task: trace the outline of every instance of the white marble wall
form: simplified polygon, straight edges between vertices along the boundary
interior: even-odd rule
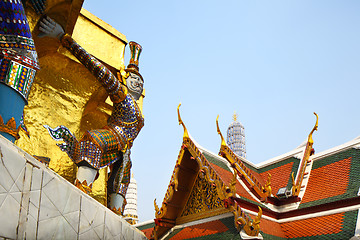
[[[0,134],[0,240],[5,239],[89,239],[146,239],[144,234],[108,209],[78,189],[28,154],[4,138]]]

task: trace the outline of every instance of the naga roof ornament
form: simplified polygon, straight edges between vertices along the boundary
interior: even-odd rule
[[[184,123],[181,118],[179,109],[181,105],[181,104],[180,102],[177,108],[178,118],[179,125],[182,125],[184,129],[183,139],[188,138],[189,138],[189,135],[186,127]]]
[[[259,181],[263,179],[258,179],[251,171],[242,161],[241,159],[237,157],[227,144],[225,142],[220,130],[218,122],[218,116],[216,120],[217,127],[217,131],[221,138],[221,146],[220,150],[219,155],[225,158],[244,180],[245,184],[248,185],[253,192],[260,200],[265,201],[267,197],[271,196],[271,175],[265,185],[261,184]]]
[[[218,114],[216,121],[217,129],[217,133],[220,135],[221,139],[221,145],[222,147],[225,146],[223,147],[227,146],[227,145],[220,130],[218,122],[219,115]]]
[[[295,181],[294,177],[294,173],[293,171],[291,176],[293,185],[292,190],[292,195],[294,196],[298,196],[300,192],[300,190],[302,186],[302,182],[305,174],[305,170],[309,160],[310,156],[314,154],[313,144],[314,142],[312,136],[315,130],[316,132],[318,128],[318,116],[314,111],[314,115],[316,116],[316,122],[313,128],[309,134],[308,136],[308,140],[306,146],[303,158],[300,166],[300,170],[299,174],[296,179]]]

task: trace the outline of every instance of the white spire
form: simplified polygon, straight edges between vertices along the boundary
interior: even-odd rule
[[[242,157],[246,158],[246,151],[245,136],[245,132],[244,127],[241,123],[237,121],[238,115],[234,112],[233,118],[233,122],[229,125],[227,132],[227,145],[231,148],[233,152]]]
[[[123,215],[124,215],[125,220],[126,220],[131,224],[135,224],[138,222],[137,207],[137,184],[135,179],[134,178],[133,174],[132,174],[125,198],[126,198],[127,203],[125,207]]]

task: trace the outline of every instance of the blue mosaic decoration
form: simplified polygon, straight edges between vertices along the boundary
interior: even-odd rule
[[[0,60],[0,82],[5,84],[12,88],[16,91],[27,100],[30,92],[30,89],[34,79],[36,71],[21,64],[12,60],[4,59],[4,58]]]
[[[37,14],[39,14],[39,15],[44,13],[46,7],[45,4],[46,0],[29,0],[31,3],[33,7]]]
[[[34,41],[30,38],[25,37],[21,36],[13,35],[1,34],[0,43],[1,48],[10,50],[16,48],[34,51],[36,51],[35,48]]]
[[[126,146],[123,144],[128,144],[127,148],[131,148],[133,142],[144,125],[144,121],[141,115],[140,109],[133,98],[128,94],[123,101],[118,103],[114,103],[113,107],[113,111],[108,121],[108,126],[117,136],[120,141],[122,148],[126,150]]]
[[[6,34],[22,36],[28,38],[32,38],[29,26],[24,10],[21,0],[2,0],[0,3],[0,9],[1,13],[0,18],[0,34]]]
[[[120,183],[118,192],[117,193],[121,195],[125,198],[129,184],[130,183],[123,184],[125,183]]]
[[[34,44],[21,0],[2,0],[0,3],[0,56],[1,60],[0,67],[0,82],[5,84],[17,91],[25,100],[27,100],[34,77],[36,72],[39,68],[38,59]]]
[[[114,182],[114,189],[111,189],[116,193],[117,193],[121,195],[125,198],[130,181],[132,163],[130,157],[130,150],[128,150],[124,153],[123,158],[123,160],[121,164],[121,166],[118,171]]]
[[[74,162],[77,163],[84,161],[88,162],[89,164],[98,169],[100,168],[100,164],[103,151],[94,143],[88,140],[87,140],[80,141],[79,146],[76,150],[78,157],[73,157]]]
[[[21,129],[25,132],[28,137],[30,137],[30,135],[26,126],[24,122],[24,115],[23,115],[20,120],[20,125]]]
[[[59,126],[53,129],[47,125],[43,125],[48,131],[50,135],[54,140],[59,141],[64,141],[66,142],[61,144],[57,144],[60,148],[60,149],[68,154],[71,159],[74,155],[75,151],[75,147],[77,146],[78,142],[75,137],[67,127],[63,126]]]
[[[21,125],[21,119],[24,107],[27,102],[29,94],[34,78],[36,72],[39,68],[38,59],[33,39],[32,38],[29,26],[21,0],[1,0],[0,3],[0,99],[0,114],[7,123],[10,119],[14,119],[16,126]],[[0,134],[14,142],[17,136],[6,134],[8,132],[0,131]],[[33,0],[35,1],[44,3],[44,0]],[[0,129],[7,126],[0,125]],[[41,10],[38,3],[38,10]]]
[[[119,149],[119,145],[116,136],[110,131],[106,129],[99,129],[95,130],[92,130],[85,133],[83,137],[80,141],[80,145],[78,151],[79,156],[77,158],[73,159],[76,164],[82,161],[86,161],[94,167],[98,169],[104,167],[113,163],[119,159],[121,152]]]

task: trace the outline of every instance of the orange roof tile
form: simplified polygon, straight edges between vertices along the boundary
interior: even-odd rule
[[[258,201],[254,199],[249,193],[242,185],[238,183],[236,186],[236,193],[240,196],[253,201]]]
[[[170,239],[173,240],[179,240],[192,238],[204,236],[225,232],[229,230],[220,220],[215,220],[217,221],[208,222],[192,226],[186,227]]]
[[[233,177],[233,173],[222,168],[213,163],[210,162],[211,167],[217,172],[219,176],[223,181],[225,185],[229,185],[229,184],[231,181]]]
[[[269,172],[271,175],[271,182],[272,194],[275,196],[279,189],[280,188],[287,186],[289,178],[290,178],[291,174],[291,172],[294,162],[290,162],[290,163],[284,165],[267,171],[260,174],[261,175],[263,179],[267,179]]]
[[[306,191],[301,203],[304,203],[318,200],[340,195],[346,193],[347,188],[349,180],[349,175],[351,164],[351,156],[350,158],[344,159],[318,168],[311,171],[309,181],[307,186]],[[333,180],[336,179],[336,181]]]
[[[283,223],[281,223],[281,227],[286,235],[287,238],[305,237],[321,235],[338,233],[342,230],[342,226],[344,218],[344,212],[336,214],[318,217],[294,221]]]
[[[282,229],[280,224],[264,218],[261,218],[260,223],[260,230],[266,234],[267,234],[279,237],[286,238],[286,236]],[[255,219],[256,216],[254,215],[250,215],[252,219]]]
[[[249,168],[248,169],[250,172],[256,179],[260,184],[264,186],[266,181],[265,181],[267,178],[267,174],[265,179],[262,175],[255,171]]]
[[[150,239],[153,229],[154,228],[148,228],[150,229],[145,229],[141,230],[145,235],[147,238],[148,239]]]

